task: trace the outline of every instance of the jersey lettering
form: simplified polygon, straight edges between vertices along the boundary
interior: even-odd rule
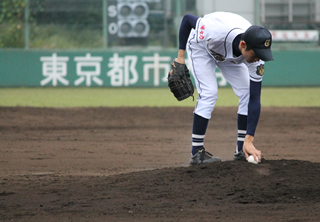
[[[204,35],[205,25],[202,25],[200,28],[201,32],[200,30],[200,36],[199,37],[201,40],[204,39]]]
[[[222,55],[210,49],[209,50],[211,54],[216,60],[220,61],[224,61],[225,59],[226,58]]]

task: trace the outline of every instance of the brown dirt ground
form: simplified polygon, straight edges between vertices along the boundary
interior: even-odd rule
[[[188,167],[190,152],[192,117],[193,108],[76,108],[60,109],[13,107],[0,107],[0,138],[1,144],[0,169],[0,220],[5,221],[320,221],[320,108],[262,108],[261,116],[254,143],[263,153],[265,160],[259,165],[232,161],[236,136],[236,108],[216,108],[210,121],[205,143],[207,151],[222,158],[223,162],[193,167]]]

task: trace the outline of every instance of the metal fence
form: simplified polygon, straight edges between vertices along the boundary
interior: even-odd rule
[[[212,6],[212,11],[217,10],[238,9],[229,2],[239,2],[234,0],[226,2],[225,0],[210,0],[92,0],[0,0],[0,48],[53,49],[103,49],[129,46],[167,48],[177,47],[178,37],[178,30],[182,16],[188,13],[200,16],[203,9],[211,9],[208,5]],[[320,30],[320,0],[257,0],[253,1],[245,0],[246,8],[250,8],[249,3],[254,4],[255,11],[250,12],[255,16],[255,21],[269,29]],[[304,41],[310,41],[303,36],[310,35],[301,32]],[[299,33],[293,32],[294,40]],[[290,34],[286,32],[282,35],[286,36]]]
[[[320,0],[260,0],[260,22],[266,27],[270,29],[318,29],[320,28]]]
[[[178,0],[174,1],[166,0],[142,0],[136,1],[114,0],[1,0],[0,5],[0,47],[32,48],[53,49],[72,49],[85,48],[104,49],[109,47],[126,46],[134,46],[175,47],[177,43],[177,20],[183,13],[195,13],[195,0]]]

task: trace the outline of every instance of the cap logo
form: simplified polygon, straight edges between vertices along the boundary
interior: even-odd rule
[[[265,47],[269,47],[270,45],[270,39],[268,40],[266,40],[264,44]]]

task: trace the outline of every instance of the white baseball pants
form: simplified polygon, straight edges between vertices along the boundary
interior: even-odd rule
[[[211,114],[214,109],[217,100],[218,88],[217,79],[215,73],[216,67],[219,68],[223,76],[226,80],[232,87],[236,95],[239,99],[238,114],[247,115],[248,111],[249,93],[250,80],[249,79],[249,72],[247,67],[244,63],[239,64],[235,64],[227,61],[221,63],[217,61],[208,54],[202,43],[197,44],[193,43],[187,45],[187,50],[189,63],[191,71],[195,80],[195,83],[199,96],[197,99],[197,104],[195,108],[194,113],[207,119],[211,119]]]

